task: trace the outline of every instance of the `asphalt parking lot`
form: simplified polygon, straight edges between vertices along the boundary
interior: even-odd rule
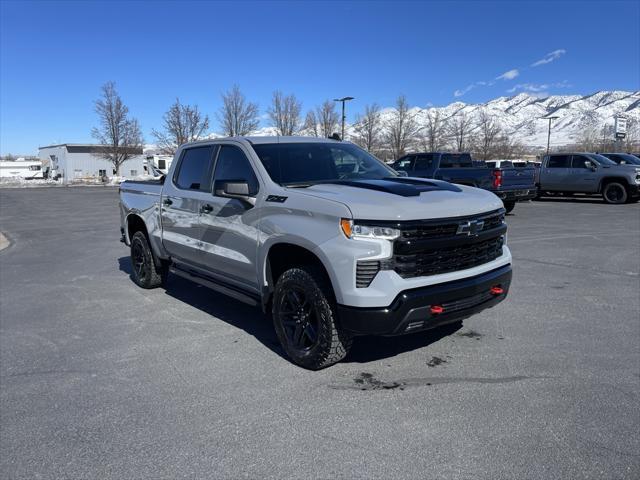
[[[399,338],[359,338],[346,361],[317,373],[300,369],[285,360],[269,321],[259,311],[176,277],[171,279],[167,290],[142,291],[131,282],[128,249],[120,243],[116,188],[0,189],[0,228],[13,244],[0,253],[0,478],[172,478],[195,477],[242,478],[606,478],[638,478],[640,474],[640,212],[639,204],[614,206],[595,200],[558,199],[519,205],[509,217],[509,242],[514,258],[514,279],[509,300],[468,320],[462,326]]]

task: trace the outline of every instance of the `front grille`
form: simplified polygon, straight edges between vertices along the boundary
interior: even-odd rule
[[[394,256],[383,266],[396,271],[402,278],[410,278],[440,274],[472,268],[489,262],[501,256],[506,228],[504,221],[504,210],[489,214],[441,221],[409,222],[397,224],[396,228],[401,228],[401,237],[394,242]],[[458,226],[472,220],[485,222],[472,236],[458,234]]]
[[[401,225],[401,240],[418,240],[444,238],[456,235],[460,220],[452,219],[447,221],[406,222]],[[500,212],[495,212],[482,216],[472,217],[475,219],[484,221],[482,232],[487,231],[502,225],[504,221],[504,213]]]
[[[502,236],[477,243],[455,247],[431,249],[427,248],[415,254],[394,255],[394,270],[403,278],[441,274],[470,268],[487,263],[501,256],[503,243],[503,238]]]
[[[365,288],[369,286],[380,269],[380,261],[357,261],[356,278],[356,288]]]

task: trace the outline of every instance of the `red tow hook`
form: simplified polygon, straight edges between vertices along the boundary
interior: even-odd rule
[[[435,305],[430,307],[430,312],[435,315],[436,315],[440,314],[444,312],[444,308],[441,306]]]
[[[498,286],[494,286],[490,289],[490,293],[493,295],[500,295],[504,293],[504,289],[502,287]]]

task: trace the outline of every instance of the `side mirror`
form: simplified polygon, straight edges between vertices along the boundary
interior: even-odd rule
[[[597,167],[590,161],[588,159],[584,164],[586,168],[591,169],[589,170],[595,171]]]
[[[251,196],[250,192],[249,185],[246,181],[232,181],[230,182],[222,182],[215,187],[215,195],[221,197],[232,198],[244,201],[253,207],[256,202],[255,197]]]
[[[397,174],[401,177],[408,177],[408,173],[406,171],[402,170],[395,170]]]

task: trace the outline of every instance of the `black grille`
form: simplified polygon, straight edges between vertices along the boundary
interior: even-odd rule
[[[407,222],[400,225],[401,229],[401,240],[415,240],[444,238],[456,235],[460,220],[455,219],[442,222],[435,221],[415,222]],[[501,226],[504,221],[504,213],[500,212],[495,212],[482,216],[472,217],[473,219],[485,221],[481,232],[490,230]]]
[[[471,268],[494,260],[502,254],[503,238],[499,237],[476,243],[447,248],[427,249],[414,254],[394,255],[394,270],[404,278],[439,274]]]
[[[356,288],[365,288],[369,286],[380,269],[380,261],[357,261],[356,280]]]
[[[433,221],[400,223],[395,227],[401,230],[401,237],[394,242],[394,255],[384,266],[395,271],[404,278],[441,274],[470,268],[487,263],[501,256],[506,228],[504,221],[504,210],[485,215],[444,220],[439,223]],[[458,234],[458,226],[474,220],[485,222],[473,235]]]

